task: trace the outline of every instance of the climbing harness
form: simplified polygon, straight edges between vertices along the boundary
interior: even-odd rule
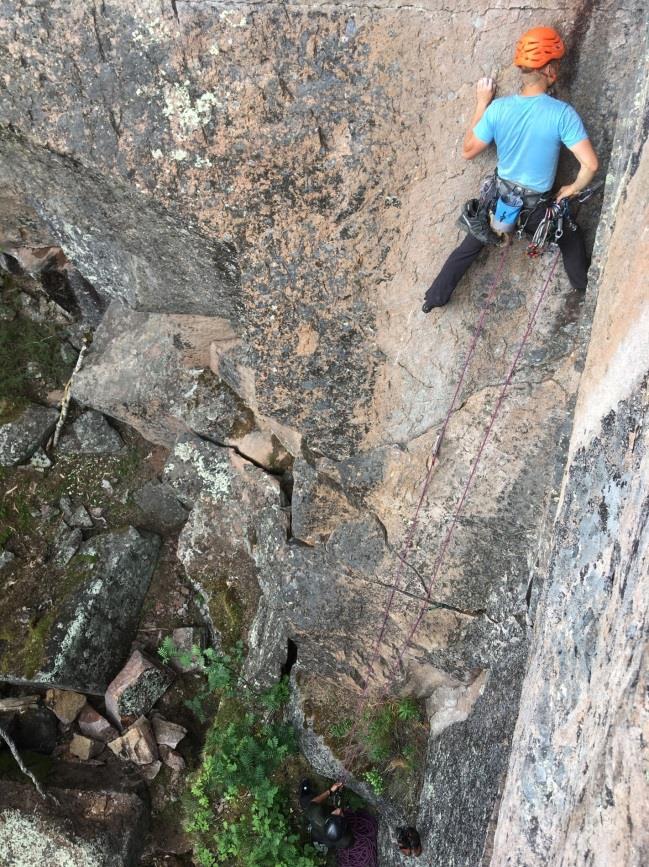
[[[479,198],[468,200],[464,205],[457,224],[483,244],[498,245],[510,240],[509,236],[514,232],[517,224],[524,229],[531,215],[540,204],[548,200],[549,194],[535,191],[499,177],[497,168],[483,179],[479,193]]]
[[[420,605],[418,613],[409,632],[388,670],[385,682],[378,695],[379,700],[386,694],[392,681],[399,673],[402,667],[404,655],[422,621],[431,601],[433,589],[475,477],[477,469],[523,352],[534,326],[540,309],[555,271],[560,254],[557,250],[534,308],[529,318],[527,326],[503,384],[449,526],[438,552],[425,596]],[[344,777],[349,778],[349,768],[362,749],[360,744],[352,748],[352,739],[358,728],[366,704],[370,680],[374,674],[374,667],[386,629],[390,612],[403,570],[402,566],[405,561],[405,554],[411,547],[419,520],[419,514],[429,488],[439,449],[471,360],[475,352],[475,347],[485,319],[488,306],[498,286],[507,248],[504,247],[498,271],[482,309],[470,348],[466,359],[446,418],[434,447],[435,454],[425,480],[420,498],[402,547],[404,558],[399,557],[399,567],[389,596],[381,626],[367,669],[367,680],[356,705],[355,722],[348,734],[348,745],[343,755]]]
[[[549,203],[527,249],[527,255],[531,258],[536,258],[548,249],[554,249],[567,230],[573,232],[578,229],[570,210],[570,202],[569,198],[564,198],[560,203],[554,202]],[[575,198],[577,204],[582,204],[592,197],[605,183],[601,180],[581,191]],[[520,226],[517,232],[518,239],[522,238],[530,215],[527,215],[527,219]]]

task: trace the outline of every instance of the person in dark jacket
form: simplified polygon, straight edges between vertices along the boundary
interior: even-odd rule
[[[344,787],[342,782],[337,782],[320,794],[316,794],[311,781],[305,778],[300,785],[299,800],[309,825],[310,834],[313,840],[330,848],[345,849],[353,845],[354,839],[349,828],[349,824],[340,807],[332,809],[326,804],[329,798]]]

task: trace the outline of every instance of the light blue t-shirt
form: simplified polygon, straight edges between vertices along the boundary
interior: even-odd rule
[[[554,183],[561,144],[571,147],[589,137],[578,113],[571,106],[544,93],[534,96],[514,95],[497,99],[490,104],[473,130],[475,136],[485,143],[496,142],[499,176],[535,191],[544,192],[551,189]]]

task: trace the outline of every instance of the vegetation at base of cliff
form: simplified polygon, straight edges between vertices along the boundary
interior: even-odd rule
[[[366,781],[377,795],[386,794],[407,804],[415,803],[420,785],[420,776],[423,763],[421,757],[425,754],[428,732],[424,711],[419,701],[409,697],[398,699],[390,699],[379,704],[369,706],[364,710],[360,722],[355,726],[351,717],[344,717],[328,726],[328,734],[336,753],[341,754],[346,748],[351,735],[359,751],[352,770]]]
[[[171,640],[165,640],[159,653],[166,662],[175,655],[184,663],[199,661],[206,679],[205,685],[195,698],[202,705],[217,697],[219,709],[207,734],[199,768],[190,778],[184,804],[186,829],[193,840],[195,862],[203,867],[319,867],[325,861],[304,838],[292,805],[291,790],[297,788],[297,743],[293,728],[282,720],[282,710],[289,697],[288,683],[285,678],[269,690],[258,691],[241,679],[240,673],[243,657],[241,644],[233,653],[219,654],[212,649],[202,650],[196,646],[188,653],[177,652]]]

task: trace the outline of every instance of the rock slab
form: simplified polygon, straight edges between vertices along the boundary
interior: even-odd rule
[[[11,629],[14,604],[18,612],[23,604],[21,585],[12,587],[13,594],[8,597],[7,626],[0,652],[0,673],[12,682],[46,684],[54,688],[70,689],[87,694],[101,695],[119,670],[128,652],[138,621],[140,609],[155,566],[160,543],[159,538],[152,535],[143,536],[131,527],[123,531],[102,534],[84,542],[66,568],[66,572],[49,586],[45,580],[36,588],[31,587],[33,609],[46,611],[29,630],[19,628]]]
[[[59,413],[54,409],[32,404],[16,419],[0,426],[0,466],[10,467],[25,463],[47,439],[54,429]]]

